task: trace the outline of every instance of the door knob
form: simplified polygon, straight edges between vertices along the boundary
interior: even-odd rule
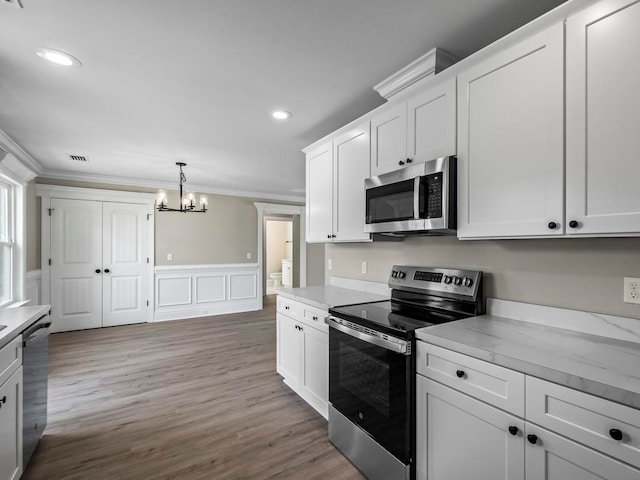
[[[527,440],[532,444],[536,444],[538,440],[538,439],[537,435],[533,434],[529,434],[528,436],[527,434]]]
[[[101,271],[100,269],[96,269],[95,272],[96,273],[98,274],[102,272]]]
[[[404,161],[400,160],[399,163],[400,166],[404,165],[406,163]]]
[[[104,269],[105,274],[106,273],[110,273],[110,271],[107,267],[106,269]]]
[[[408,164],[412,163],[413,160],[411,158],[407,158],[406,161],[407,165]]]

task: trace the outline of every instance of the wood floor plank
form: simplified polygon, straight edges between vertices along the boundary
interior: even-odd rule
[[[50,337],[49,422],[43,438],[22,480],[237,480],[246,479],[361,480],[365,478],[328,442],[326,421],[287,387],[275,371],[275,302],[267,296],[264,311],[55,334]]]

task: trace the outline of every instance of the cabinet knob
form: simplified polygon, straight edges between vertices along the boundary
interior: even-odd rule
[[[413,160],[411,158],[407,158],[406,161],[407,165],[408,164],[412,163]]]
[[[527,436],[527,440],[532,444],[536,444],[538,440],[538,439],[537,435],[533,434],[528,434]]]
[[[569,223],[569,226],[572,228],[578,228],[579,226],[579,222],[575,220],[571,220]]]
[[[623,436],[623,434],[621,430],[614,428],[609,430],[609,434],[611,438],[617,441],[618,441],[622,440]]]
[[[318,317],[316,316],[314,316],[312,317],[314,321],[317,321],[318,319]]]
[[[333,233],[332,238],[336,238],[336,235],[334,234]]]
[[[331,234],[328,234],[327,237],[329,240],[331,238]]]
[[[548,223],[548,228],[552,230],[556,229],[558,226],[556,222],[551,221],[551,222]]]
[[[285,306],[285,310],[289,310],[290,307],[289,306]]]
[[[102,272],[101,271],[100,269],[96,269],[95,272],[96,273],[98,274]]]
[[[400,160],[399,163],[400,166],[404,165],[406,163],[404,161]]]
[[[463,378],[465,376],[465,372],[462,370],[457,370],[456,372],[456,376],[459,378]]]
[[[519,430],[517,426],[509,426],[508,429],[509,433],[514,436],[516,436],[517,435]]]

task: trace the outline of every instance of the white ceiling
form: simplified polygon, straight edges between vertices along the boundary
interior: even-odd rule
[[[294,198],[304,193],[304,158],[300,149],[384,102],[371,87],[436,46],[462,58],[565,1],[561,0],[133,0],[22,0],[23,10],[1,0],[0,5],[0,127],[42,167],[41,176],[90,179],[151,186],[177,183],[176,160],[188,163],[185,172],[190,185],[200,190],[262,192],[269,198]],[[34,55],[37,47],[55,48],[72,54],[82,61],[82,68],[60,68]],[[269,113],[279,107],[293,112],[293,119],[283,122],[272,119]],[[68,159],[68,154],[84,155],[90,159],[85,165]]]

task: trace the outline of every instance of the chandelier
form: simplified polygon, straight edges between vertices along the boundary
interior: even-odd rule
[[[167,205],[167,197],[165,191],[160,191],[157,202],[157,210],[162,212],[164,211],[189,213],[203,213],[207,211],[207,197],[203,195],[200,196],[200,209],[196,209],[195,196],[193,192],[188,192],[183,196],[183,184],[186,183],[186,177],[183,172],[183,168],[187,164],[183,162],[176,162],[176,164],[179,168],[179,184],[180,204],[180,208],[169,208]]]

